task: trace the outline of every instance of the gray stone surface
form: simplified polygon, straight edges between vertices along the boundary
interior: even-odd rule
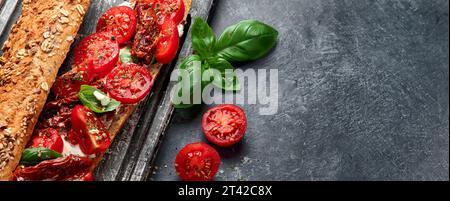
[[[449,51],[448,0],[397,1],[381,0],[362,1],[358,0],[219,0],[211,22],[216,33],[220,33],[225,27],[244,19],[258,19],[274,26],[280,31],[279,44],[271,54],[259,61],[238,66],[242,68],[269,69],[274,68],[279,69],[279,112],[272,116],[258,116],[259,105],[243,105],[249,120],[249,125],[244,141],[231,149],[218,149],[223,159],[216,180],[449,180],[449,108],[448,89]],[[202,134],[200,126],[201,115],[210,105],[191,111],[177,111],[165,137],[156,161],[157,168],[150,179],[157,180],[177,180],[173,164],[176,154],[185,144],[197,141],[206,141]]]

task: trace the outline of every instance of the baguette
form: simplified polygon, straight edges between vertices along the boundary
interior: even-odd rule
[[[109,132],[110,138],[114,139],[128,119],[137,107],[137,104],[129,105],[131,104],[124,104],[117,108],[115,112],[102,116],[102,118],[104,117],[103,121],[105,125]],[[154,79],[157,77],[163,65],[159,64],[153,65],[148,67]],[[92,162],[92,166],[90,166],[90,171],[94,169],[102,158],[104,153],[97,153],[95,157]],[[185,18],[186,18],[192,4],[192,0],[184,0],[185,2],[186,13]],[[4,54],[5,58],[9,58],[10,54]],[[135,1],[131,0],[131,5],[135,5]],[[20,147],[22,151],[25,147]],[[20,170],[21,166],[15,171]],[[7,48],[12,49],[11,46]],[[41,109],[42,111],[42,106]]]
[[[7,180],[11,178],[12,174],[20,160],[22,152],[31,137],[35,125],[49,94],[49,90],[55,80],[59,68],[62,64],[83,20],[84,16],[92,0],[60,0],[56,1],[40,0],[23,0],[21,16],[16,23],[2,49],[4,53],[0,59],[0,176],[0,180]]]

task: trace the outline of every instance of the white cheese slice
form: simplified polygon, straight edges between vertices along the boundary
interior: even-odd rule
[[[124,2],[118,5],[121,6],[127,6],[131,8],[132,8],[132,6],[130,2],[124,1],[126,2]]]
[[[64,145],[63,152],[61,153],[65,156],[72,155],[83,157],[95,158],[96,157],[95,154],[87,155],[82,152],[79,145],[74,145],[64,139],[64,137],[62,137],[62,138]]]
[[[179,37],[182,37],[184,33],[184,25],[183,24],[179,24],[177,27],[178,29]]]
[[[104,106],[104,107],[108,105],[110,102],[111,101],[109,97],[97,91],[94,91],[93,94],[96,98],[96,99],[100,101],[102,106]]]

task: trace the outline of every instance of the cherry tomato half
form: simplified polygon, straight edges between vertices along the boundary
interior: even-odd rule
[[[85,37],[75,49],[74,56],[74,66],[87,66],[89,62],[93,61],[93,68],[95,77],[103,77],[109,73],[115,66],[118,61],[119,57],[120,50],[119,45],[113,36],[112,37],[110,33],[103,32],[99,33],[95,33]]]
[[[97,118],[95,114],[85,107],[80,105],[76,105],[72,111],[71,115],[72,131],[71,135],[78,135],[74,138],[78,140],[79,145],[82,152],[89,155],[92,154],[104,152],[108,148],[111,141],[109,134],[107,130],[101,120]]]
[[[173,22],[169,20],[164,22],[161,29],[160,37],[159,37],[155,56],[157,61],[162,64],[167,64],[172,61],[175,57],[177,53],[179,45],[179,35],[177,25]]]
[[[81,85],[90,83],[93,80],[94,70],[93,62],[91,62],[86,66],[88,67],[77,67],[57,78],[57,79],[53,85],[51,90],[54,95],[58,98],[65,98],[70,97],[70,96],[79,92]]]
[[[176,171],[182,180],[187,181],[209,181],[213,179],[219,168],[220,164],[220,157],[216,150],[210,146],[205,143],[200,142],[186,145],[178,154],[175,161],[175,165]]]
[[[153,78],[151,74],[145,67],[130,63],[128,64],[121,64],[112,71],[106,78],[106,89],[111,97],[123,103],[128,104],[132,104],[137,103],[144,98],[150,91],[153,85]]]
[[[169,17],[169,19],[173,21],[174,23],[178,25],[179,24],[183,21],[185,14],[185,7],[184,0],[159,0],[161,4],[162,9],[165,13],[165,15]]]
[[[135,11],[131,8],[127,6],[116,6],[118,7],[113,7],[104,13],[100,18],[97,24],[96,31],[99,32],[110,32],[115,38],[120,46],[128,41],[134,36],[136,29],[136,15]]]
[[[36,135],[32,137],[30,147],[38,148],[39,147],[47,148],[57,152],[62,153],[63,149],[63,142],[61,137],[59,133],[56,129],[51,128],[47,128],[47,129],[40,130]]]
[[[207,111],[203,116],[202,121],[202,129],[204,133],[206,138],[212,143],[219,146],[226,147],[233,145],[240,141],[243,137],[247,127],[247,122],[246,117],[244,111],[240,107],[233,105],[221,105],[212,108]]]

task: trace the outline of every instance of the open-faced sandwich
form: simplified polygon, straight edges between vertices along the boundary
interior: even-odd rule
[[[65,59],[91,1],[87,0],[69,0],[59,1],[37,0],[23,0],[22,15],[14,26],[3,48],[0,64],[0,180],[73,180],[88,181],[94,179],[92,172],[116,135],[141,100],[148,95],[161,67],[174,59],[179,48],[180,32],[193,0],[134,0],[129,3],[110,8],[98,21],[95,33],[83,38],[74,51],[74,59],[71,70],[57,77],[58,70]]]

